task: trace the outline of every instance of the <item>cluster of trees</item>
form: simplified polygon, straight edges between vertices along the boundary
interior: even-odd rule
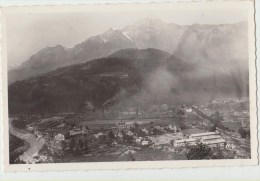
[[[135,123],[133,127],[130,128],[130,129],[136,136],[141,137],[147,136],[147,133],[143,131],[142,130],[138,124],[139,123]],[[147,131],[148,131],[148,134],[153,135],[162,135],[163,133],[164,132],[159,129],[154,127],[153,123],[151,122],[149,127]]]
[[[210,131],[214,131],[212,132],[216,131],[216,129],[217,127],[223,130],[231,132],[235,132],[235,130],[231,129],[228,127],[223,125],[222,122],[224,120],[223,115],[222,117],[219,111],[217,111],[209,117],[209,121],[210,119],[213,124],[213,126],[208,130]]]
[[[87,151],[88,149],[88,144],[87,140],[84,141],[80,139],[76,141],[77,140],[72,139],[69,146],[69,150],[75,154],[78,154],[83,151]],[[65,144],[63,144],[62,147],[65,147]]]
[[[131,126],[130,131],[131,131],[137,135],[139,137],[145,136],[146,134],[146,133],[142,131],[138,123],[134,123],[134,124],[135,125]]]
[[[249,110],[249,103],[247,102],[242,102],[234,108],[236,109],[234,110],[238,111]]]
[[[108,135],[109,138],[111,139],[115,139],[116,137],[112,131],[110,131]]]
[[[233,132],[235,132],[235,130],[231,129],[230,128],[223,125],[224,124],[219,124],[221,125],[218,125],[218,127],[226,131]]]
[[[223,119],[223,115],[222,117],[219,111],[217,111],[212,115],[210,117],[211,120],[214,124],[219,125],[222,120],[223,122],[224,117]]]
[[[213,126],[209,128],[210,133],[211,132],[215,132],[217,128],[217,125],[215,123]]]
[[[26,145],[24,141],[19,138],[16,137],[11,134],[9,136],[9,152],[10,152],[9,157],[9,161],[12,165],[13,164],[25,163],[21,160],[20,160],[19,156],[23,154],[23,151],[26,149],[22,148],[25,145]],[[21,147],[22,149],[20,149]]]
[[[106,58],[92,61],[80,66],[67,67],[65,72],[64,69],[57,70],[57,72],[51,72],[42,77],[37,77],[33,79],[20,81],[10,85],[8,90],[10,94],[8,100],[13,103],[9,105],[10,114],[27,113],[33,114],[40,113],[49,114],[61,112],[81,112],[86,108],[85,101],[90,101],[96,109],[103,110],[104,108],[103,103],[117,95],[121,89],[125,89],[132,94],[136,93],[142,82],[142,78],[138,72],[139,72],[132,61],[125,61],[124,59]],[[129,75],[128,79],[121,79],[118,71],[122,72]],[[100,76],[100,74],[105,74],[108,73],[115,76]],[[82,66],[87,66],[92,67],[89,69],[81,69]],[[32,104],[41,97],[37,104]],[[51,75],[54,74],[59,73],[55,76]],[[113,61],[116,64],[112,64]]]
[[[134,139],[133,136],[131,136],[127,134],[123,131],[121,132],[123,137],[123,141],[126,143],[130,143],[129,144],[133,143]]]
[[[26,122],[20,119],[14,119],[12,122],[13,127],[20,129],[25,129],[26,127]]]
[[[186,146],[187,150],[186,152],[186,156],[188,160],[195,160],[212,159],[223,159],[224,157],[223,152],[222,154],[221,150],[216,150],[214,154],[213,150],[210,147],[202,143],[198,143],[195,145]]]
[[[211,127],[209,129],[210,132],[215,132],[217,128],[217,127],[226,131],[233,132],[235,132],[235,130],[231,129],[228,127],[227,127],[220,123],[216,124],[215,124]]]
[[[177,119],[183,119],[181,118],[185,115],[185,111],[182,109],[180,108],[176,110],[176,116],[179,118]],[[183,120],[179,120],[181,121]]]
[[[101,143],[106,143],[107,145],[111,145],[115,140],[118,141],[124,142],[127,143],[133,143],[134,138],[132,138],[134,137],[129,135],[124,131],[122,129],[121,133],[122,135],[122,139],[121,139],[117,137],[116,136],[113,132],[114,131],[108,131],[110,132],[106,135],[103,135],[99,136],[99,139]]]
[[[247,130],[241,127],[240,127],[238,131],[239,135],[240,133],[241,138],[248,138],[246,137],[250,138],[250,130],[249,129]]]
[[[162,135],[163,134],[163,130],[162,132],[161,130],[156,128],[152,128],[152,135]]]
[[[22,160],[21,160],[19,156],[23,153],[20,152],[13,152],[15,153],[11,153],[9,157],[9,163],[12,164],[24,164],[26,163]]]
[[[24,141],[17,137],[11,134],[9,134],[9,150],[12,151],[13,151],[18,148],[24,145]]]

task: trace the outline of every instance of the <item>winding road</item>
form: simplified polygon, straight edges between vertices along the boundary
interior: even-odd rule
[[[27,163],[34,163],[34,159],[33,157],[37,155],[39,150],[41,149],[44,144],[44,140],[42,139],[36,139],[36,137],[32,134],[25,131],[14,128],[11,123],[12,120],[10,120],[9,128],[10,134],[11,134],[29,143],[30,147],[20,156],[20,159]]]

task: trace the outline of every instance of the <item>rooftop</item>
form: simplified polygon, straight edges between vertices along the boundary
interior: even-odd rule
[[[87,121],[83,121],[78,124],[81,126],[89,125],[102,124],[116,124],[120,123],[131,124],[137,123],[138,124],[149,124],[150,122],[154,122],[154,125],[160,124],[161,125],[168,125],[175,122],[168,119],[160,119],[158,118],[154,119],[150,118],[152,119],[122,119],[106,120],[101,120]]]
[[[221,136],[219,135],[206,135],[208,136],[204,136],[203,135],[202,140],[206,140],[215,139],[221,138]]]
[[[196,140],[192,138],[188,139],[175,140],[174,142],[177,143],[192,142],[196,142]]]
[[[213,144],[220,143],[224,143],[227,141],[225,140],[221,138],[221,139],[207,140],[203,141],[204,144]]]

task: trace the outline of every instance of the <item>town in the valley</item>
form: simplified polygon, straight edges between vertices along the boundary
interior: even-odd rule
[[[82,113],[61,113],[54,115],[16,115],[10,119],[10,163],[54,163],[77,162],[135,161],[170,160],[225,159],[239,159],[250,158],[250,133],[249,100],[240,98],[242,99],[217,99],[201,105],[170,105],[166,104],[154,105],[144,108],[140,106],[130,106],[125,108],[115,109],[106,109],[102,111],[93,110]]]

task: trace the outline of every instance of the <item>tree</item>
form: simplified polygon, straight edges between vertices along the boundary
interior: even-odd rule
[[[132,136],[126,135],[124,138],[124,140],[128,143],[133,143],[134,138]]]
[[[139,129],[139,124],[135,122],[134,125],[134,129],[137,130]]]
[[[252,137],[250,135],[250,130],[248,130],[247,133],[248,138]]]
[[[156,135],[162,135],[164,133],[162,131],[156,128],[153,128],[153,134]]]
[[[101,135],[100,134],[99,139],[101,143],[105,143],[106,139],[106,135]]]
[[[187,146],[187,149],[186,156],[188,160],[199,160],[208,159],[212,159],[213,153],[211,149],[211,148],[206,145],[202,143],[198,143],[198,144],[190,146]]]
[[[63,142],[62,140],[61,145],[62,150],[65,150],[67,147],[67,145],[64,140]]]
[[[72,137],[70,144],[69,145],[70,151],[73,151],[75,145],[75,141]]]
[[[80,139],[78,142],[80,150],[81,149],[83,149],[84,145],[83,141]]]
[[[190,128],[183,123],[180,123],[180,129],[183,130],[188,129]]]
[[[139,129],[137,133],[138,138],[139,137],[142,137],[146,136],[146,133]]]
[[[84,149],[87,150],[88,150],[88,141],[86,139],[84,142]]]
[[[212,159],[224,159],[224,156],[222,151],[218,148],[218,147],[214,150],[215,154],[213,154]]]
[[[241,136],[243,138],[248,138],[246,137],[250,138],[250,130],[247,130],[241,127],[240,127],[238,131],[238,132]]]
[[[111,130],[108,135],[109,138],[111,139],[115,139],[115,136],[113,132]]]
[[[215,132],[217,127],[215,123],[209,130],[211,132]]]
[[[215,124],[219,124],[222,120],[223,122],[223,115],[222,117],[219,111],[216,111],[211,117],[211,118],[214,123]]]
[[[235,109],[237,111],[241,111],[249,109],[248,108],[245,103],[246,102],[241,102]]]
[[[183,117],[185,114],[184,110],[180,108],[180,110],[179,108],[176,112],[176,115],[178,120],[181,121],[183,120]]]
[[[122,137],[124,138],[126,134],[124,130],[121,130]]]
[[[247,131],[241,127],[240,127],[238,131],[238,132],[241,136],[241,138],[246,138],[247,136]]]
[[[16,128],[21,129],[25,129],[26,128],[26,124],[25,121],[24,121],[20,119],[17,119],[12,121],[12,125]]]
[[[128,143],[133,143],[133,137],[128,135],[123,131],[122,132],[123,140]]]

